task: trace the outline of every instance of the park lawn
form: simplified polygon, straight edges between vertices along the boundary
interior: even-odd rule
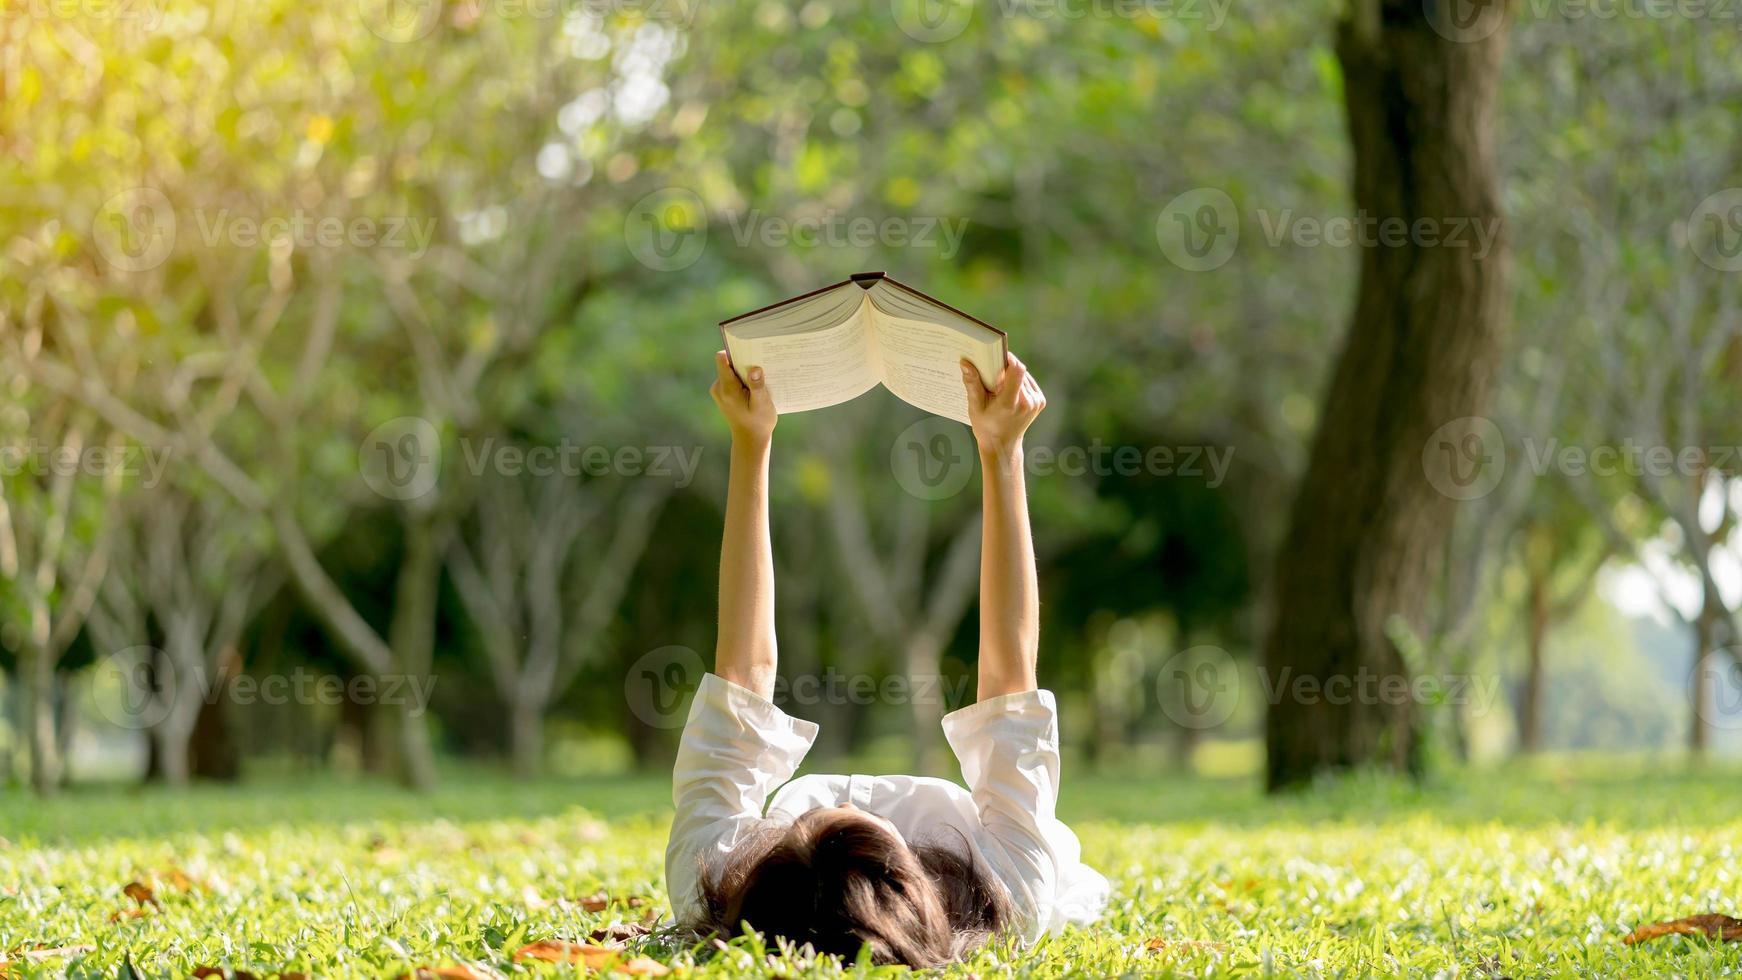
[[[1666,765],[1581,762],[1444,775],[1425,788],[1361,777],[1274,802],[1249,781],[1153,776],[1080,776],[1068,786],[1064,814],[1080,831],[1087,859],[1112,877],[1116,898],[1102,924],[1053,938],[1028,951],[991,947],[950,973],[957,975],[1357,975],[1437,972],[1467,976],[1710,975],[1742,973],[1742,946],[1678,936],[1631,948],[1619,940],[1635,924],[1742,906],[1742,774],[1733,769],[1684,773]],[[0,953],[38,945],[95,949],[12,962],[14,976],[159,976],[185,976],[200,965],[268,973],[392,977],[416,967],[469,964],[481,975],[559,975],[574,968],[512,961],[512,951],[538,939],[581,939],[600,926],[666,908],[660,863],[669,808],[658,776],[513,783],[499,777],[455,769],[438,792],[420,797],[374,783],[276,777],[234,789],[200,788],[184,793],[86,788],[45,803],[13,791],[0,798]],[[773,969],[748,940],[727,951],[655,937],[635,949],[684,975],[829,976],[859,972],[850,964],[789,958]],[[153,885],[156,905],[141,906],[123,891],[134,880]],[[583,900],[602,892],[614,902],[597,913]]]

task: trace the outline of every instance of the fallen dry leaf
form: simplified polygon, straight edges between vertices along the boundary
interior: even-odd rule
[[[140,881],[135,880],[125,885],[122,893],[133,900],[141,907],[148,905],[155,907],[159,905],[152,887]]]
[[[1723,914],[1712,913],[1644,925],[1633,930],[1623,940],[1624,945],[1632,945],[1673,934],[1688,935],[1701,935],[1723,942],[1742,942],[1742,920]]]
[[[593,931],[589,938],[593,943],[614,947],[619,947],[637,938],[649,935],[652,931],[646,923],[623,923],[619,922]]]
[[[201,887],[200,883],[179,868],[171,867],[157,873],[153,877],[159,881],[167,884],[176,891],[186,892]]]
[[[145,917],[150,912],[145,906],[113,911],[108,918],[109,922],[114,923],[129,919],[137,919]]]
[[[412,974],[401,974],[399,980],[489,980],[488,975],[479,973],[461,964],[433,967],[420,967]]]
[[[1145,948],[1150,951],[1185,950],[1215,950],[1219,951],[1228,949],[1227,943],[1203,940],[1171,940],[1159,938],[1152,938],[1146,942]]]
[[[555,963],[583,964],[592,969],[600,969],[616,960],[618,951],[596,945],[558,940],[541,940],[522,947],[514,953],[514,960],[537,960]]]
[[[605,910],[614,902],[621,904],[629,908],[639,908],[648,904],[648,899],[638,896],[614,897],[602,891],[577,900],[579,905],[584,912],[600,912]]]
[[[524,946],[515,953],[514,960],[539,960],[547,962],[582,965],[591,970],[606,970],[640,976],[665,976],[671,971],[668,967],[648,957],[638,956],[619,961],[619,950],[585,943],[573,943],[560,940],[544,940]]]
[[[37,945],[18,949],[9,954],[0,954],[0,973],[4,973],[14,961],[37,962],[58,957],[78,955],[94,951],[96,947],[92,944],[75,944],[55,947]]]
[[[235,970],[228,973],[222,968],[204,965],[194,968],[192,976],[196,978],[219,978],[219,980],[228,977],[232,980],[258,980],[257,976],[248,971],[242,970]]]

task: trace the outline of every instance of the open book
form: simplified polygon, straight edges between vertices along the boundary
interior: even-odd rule
[[[965,357],[977,367],[983,383],[991,389],[1004,365],[1007,346],[1006,333],[878,272],[858,273],[844,281],[722,322],[720,328],[731,361],[741,380],[750,366],[761,366],[777,412],[790,413],[826,407],[851,400],[880,383],[904,401],[935,414],[968,423],[967,401],[959,363]]]

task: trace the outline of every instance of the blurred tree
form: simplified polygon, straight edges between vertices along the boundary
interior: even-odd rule
[[[149,688],[128,699],[146,725],[153,746],[148,773],[171,785],[185,784],[191,776],[235,776],[235,765],[211,739],[222,740],[223,697],[241,667],[239,642],[246,627],[284,583],[282,569],[271,561],[271,535],[264,521],[242,513],[215,489],[194,482],[141,488],[116,505],[114,558],[88,625],[99,646],[113,655],[131,648],[148,657]],[[194,735],[204,717],[208,739],[201,753],[193,750]],[[202,772],[194,767],[200,758],[209,764]]]
[[[0,333],[10,367],[6,388],[13,401],[0,416],[3,462],[0,466],[0,594],[5,624],[0,640],[15,653],[21,700],[20,721],[28,751],[31,784],[39,793],[54,793],[66,776],[61,748],[65,727],[57,721],[61,693],[58,667],[61,657],[79,636],[106,574],[113,537],[105,517],[124,488],[128,444],[77,401],[35,384],[30,367],[51,356],[45,321],[56,315],[49,297],[39,284],[30,284],[17,317],[0,312]],[[89,360],[92,349],[81,345],[78,351]]]
[[[1697,754],[1706,744],[1707,657],[1742,657],[1733,605],[1741,596],[1726,597],[1718,566],[1738,553],[1735,446],[1742,445],[1742,290],[1724,248],[1736,233],[1733,209],[1742,175],[1734,101],[1738,40],[1731,32],[1712,32],[1698,19],[1675,18],[1619,31],[1588,25],[1577,46],[1582,58],[1551,60],[1555,82],[1532,95],[1571,121],[1563,131],[1539,136],[1562,167],[1577,170],[1577,182],[1545,178],[1564,187],[1554,214],[1578,236],[1581,263],[1563,266],[1574,288],[1584,341],[1558,351],[1587,382],[1573,388],[1576,427],[1565,438],[1539,443],[1540,465],[1559,471],[1610,549],[1655,580],[1664,610],[1682,620],[1690,641],[1688,746]]]
[[[604,633],[629,585],[670,488],[659,484],[631,484],[617,497],[579,491],[571,477],[483,475],[471,517],[476,529],[455,536],[447,551],[446,567],[484,650],[490,677],[507,709],[510,752],[514,772],[526,778],[540,773],[544,750],[544,716],[574,681],[585,655]]]

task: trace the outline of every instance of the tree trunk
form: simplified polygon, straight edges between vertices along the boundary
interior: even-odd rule
[[[3,706],[0,706],[0,720],[3,720],[8,730],[15,733],[24,731],[23,716],[23,690],[15,677],[5,688],[6,696]],[[0,786],[10,786],[16,777],[15,745],[9,740],[5,751],[0,752]]]
[[[400,675],[400,692],[408,698],[398,705],[399,733],[399,777],[406,786],[420,790],[433,789],[436,779],[434,752],[425,715],[425,705],[410,700],[412,692],[423,689],[431,670],[443,537],[433,522],[411,514],[404,523],[405,545],[396,586],[396,599],[388,640]]]
[[[944,771],[941,724],[944,712],[942,703],[941,649],[943,641],[930,631],[922,629],[911,637],[907,646],[906,668],[909,684],[908,693],[913,731],[915,772],[921,775],[937,775]]]
[[[187,745],[189,775],[195,779],[234,782],[240,778],[241,756],[227,709],[229,678],[222,678],[218,682],[224,695],[215,700],[201,702]]]
[[[159,765],[157,780],[170,787],[183,787],[188,783],[190,774],[189,757],[189,745],[192,728],[192,719],[173,717],[155,727],[151,734]],[[178,705],[170,714],[177,715],[186,710]]]
[[[1704,758],[1709,744],[1709,730],[1704,716],[1711,697],[1709,680],[1711,672],[1705,669],[1706,659],[1713,651],[1717,616],[1709,593],[1694,623],[1695,639],[1692,676],[1690,686],[1690,717],[1688,733],[1688,746],[1690,754],[1696,759]]]
[[[153,645],[143,665],[145,688],[143,692],[145,705],[142,712],[154,715],[158,699],[162,697],[161,680],[168,675],[161,665],[167,658],[167,653]],[[148,728],[145,732],[146,760],[142,780],[147,783],[163,782],[164,764],[162,757],[162,741]]]
[[[1353,204],[1377,240],[1362,244],[1357,301],[1277,561],[1272,625],[1263,653],[1268,675],[1278,687],[1267,725],[1268,787],[1274,790],[1304,782],[1321,772],[1374,764],[1419,772],[1418,714],[1398,685],[1407,685],[1409,670],[1390,632],[1399,627],[1419,633],[1457,494],[1467,487],[1436,479],[1426,452],[1432,439],[1464,452],[1472,448],[1465,431],[1448,440],[1435,430],[1483,412],[1497,356],[1505,306],[1504,259],[1492,131],[1504,31],[1454,42],[1436,31],[1426,17],[1436,7],[1408,0],[1353,0],[1336,41],[1354,161]],[[1352,696],[1332,698],[1293,686],[1295,679],[1350,685]],[[1488,235],[1485,254],[1473,240],[1478,226]],[[1484,439],[1482,458],[1498,450]]]
[[[1527,664],[1519,701],[1519,747],[1522,754],[1536,754],[1542,749],[1542,719],[1544,688],[1544,661],[1546,641],[1550,620],[1546,575],[1533,569],[1530,573],[1528,605]]]
[[[399,707],[398,777],[406,787],[427,792],[435,787],[437,780],[433,742],[428,724],[422,711],[407,702]]]
[[[58,733],[55,718],[55,669],[53,661],[40,649],[27,649],[20,652],[19,663],[22,685],[23,725],[30,763],[30,777],[33,788],[40,794],[50,795],[58,791],[61,784],[62,761],[59,753]]]
[[[541,773],[543,766],[544,740],[544,706],[535,699],[517,697],[508,706],[510,721],[510,747],[512,768],[515,775],[523,779],[533,779]]]

